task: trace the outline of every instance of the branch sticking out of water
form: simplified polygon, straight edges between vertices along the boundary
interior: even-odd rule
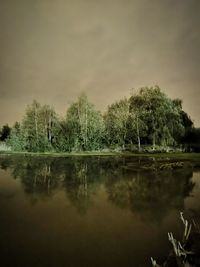
[[[155,260],[151,257],[152,266],[155,267],[159,267],[161,266],[157,264],[156,260]]]
[[[180,212],[180,217],[185,227],[184,232],[183,238],[183,242],[187,241],[191,232],[192,224],[189,224],[187,220],[185,218],[184,220],[183,213],[184,212]]]
[[[189,221],[184,218],[183,213],[183,212],[180,212],[180,216],[181,220],[182,221],[184,226],[183,237],[183,241],[182,243],[176,240],[171,232],[168,233],[168,238],[173,247],[173,253],[171,253],[166,261],[162,266],[170,267],[173,266],[184,266],[184,267],[189,266],[200,266],[196,264],[197,261],[199,265],[199,257],[200,255],[197,248],[198,248],[200,243],[198,242],[200,235],[200,229],[199,225],[197,221],[193,220],[193,229],[192,228],[192,224],[188,222]],[[155,267],[161,267],[157,263],[153,258],[151,258],[152,266]],[[191,232],[194,229],[196,229],[196,232],[193,231],[191,235]],[[190,265],[192,261],[195,265]]]

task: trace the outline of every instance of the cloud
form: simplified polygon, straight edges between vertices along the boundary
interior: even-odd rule
[[[80,92],[85,91],[98,108],[104,110],[107,105],[120,98],[130,93],[131,88],[136,88],[141,86],[159,84],[169,96],[183,98],[185,110],[195,119],[196,124],[200,126],[200,120],[198,116],[200,108],[196,106],[200,99],[199,85],[200,81],[200,56],[199,52],[200,42],[199,18],[200,4],[199,0],[170,0],[166,1],[154,0],[118,0],[114,1],[110,0],[105,1],[77,0],[73,1],[55,0],[21,0],[17,1],[1,0],[0,17],[1,36],[0,51],[0,84],[1,108],[0,125],[7,122],[12,123],[16,120],[20,120],[26,105],[35,98],[44,103],[53,104],[60,114],[64,114],[70,103],[74,101]],[[9,105],[9,115],[6,109]]]

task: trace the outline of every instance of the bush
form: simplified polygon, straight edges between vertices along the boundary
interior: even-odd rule
[[[11,151],[11,147],[9,146],[4,142],[0,142],[0,151]]]

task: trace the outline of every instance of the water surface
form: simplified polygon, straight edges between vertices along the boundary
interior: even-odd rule
[[[182,227],[179,217],[179,212],[183,210],[189,219],[200,214],[200,172],[190,164],[186,164],[183,168],[175,170],[164,170],[160,171],[150,167],[155,165],[155,160],[138,158],[96,157],[53,158],[16,156],[0,156],[0,257],[2,267],[63,267],[92,266],[110,267],[151,266],[150,257],[152,256],[161,262],[166,258],[171,246],[167,239],[167,232],[173,232],[177,239],[181,239]]]

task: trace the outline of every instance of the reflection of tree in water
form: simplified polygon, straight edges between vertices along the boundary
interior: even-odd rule
[[[188,196],[192,190],[194,186],[194,184],[191,180],[193,173],[191,168],[183,168],[183,169],[167,171],[153,171],[147,172],[139,170],[133,171],[131,176],[126,175],[126,180],[123,176],[115,177],[115,181],[112,179],[106,183],[107,191],[109,196],[109,200],[119,206],[123,208],[129,208],[133,213],[138,212],[142,216],[151,216],[157,218],[161,218],[168,210],[173,209],[182,210],[184,207],[184,198]]]
[[[73,205],[78,209],[80,213],[85,213],[92,204],[92,196],[94,196],[98,189],[99,185],[105,183],[108,177],[114,177],[120,173],[121,173],[121,166],[124,164],[125,160],[124,158],[108,157],[78,157],[69,159],[66,163],[66,171],[64,177],[64,181],[63,183],[68,197]]]
[[[92,204],[91,196],[94,195],[101,180],[101,170],[99,166],[99,162],[97,158],[96,159],[88,158],[77,158],[67,162],[66,170],[63,183],[68,197],[71,202],[77,208],[80,213],[85,213],[90,205]]]
[[[99,162],[99,158],[67,158],[23,157],[16,157],[0,158],[0,165],[11,170],[14,178],[20,178],[21,181],[24,188],[25,193],[29,194],[33,203],[41,199],[51,198],[57,189],[65,189],[67,197],[80,213],[85,213],[91,203],[91,196],[94,194],[101,179],[101,170]]]
[[[18,156],[16,157],[9,157],[5,159],[1,159],[1,164],[6,162],[6,166],[8,166],[11,171],[14,178],[20,178],[22,185],[24,189],[24,192],[32,196],[32,199],[34,203],[38,200],[42,198],[47,198],[53,195],[54,190],[59,186],[59,175],[55,172],[54,159],[48,159],[29,157],[22,157]]]
[[[192,173],[192,167],[186,167],[182,169],[170,171],[145,171],[138,168],[146,161],[131,158],[105,157],[74,157],[68,158],[34,157],[10,157],[0,158],[0,165],[5,169],[11,169],[13,177],[20,178],[25,192],[31,196],[33,201],[37,201],[41,199],[48,199],[53,196],[57,189],[64,189],[67,197],[80,213],[85,213],[92,204],[92,198],[97,191],[100,184],[105,184],[107,191],[109,200],[116,205],[123,208],[129,208],[133,213],[137,212],[142,216],[147,216],[161,218],[172,208],[182,210],[184,206],[184,199],[192,190],[194,185],[191,181]]]

